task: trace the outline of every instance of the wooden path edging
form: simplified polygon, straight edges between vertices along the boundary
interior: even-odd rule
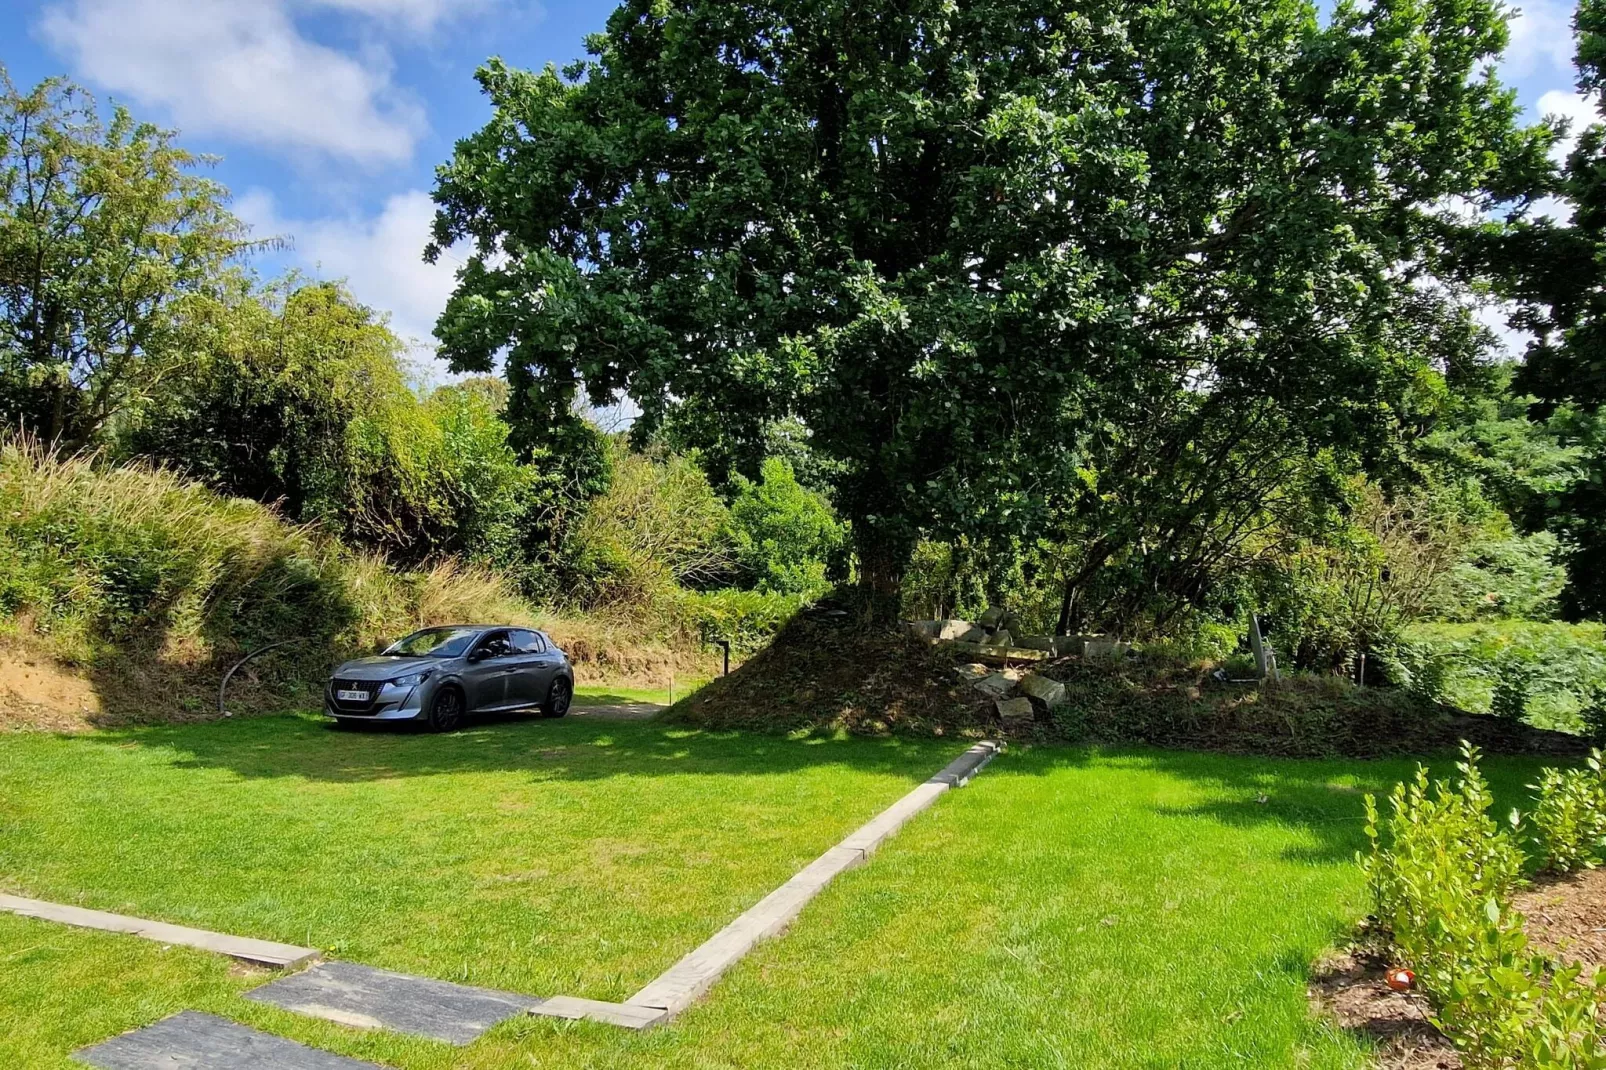
[[[558,996],[532,1009],[530,1014],[593,1020],[640,1030],[667,1021],[691,1005],[758,943],[783,931],[805,906],[839,874],[858,865],[913,817],[930,807],[945,792],[965,784],[1003,749],[1001,744],[989,741],[976,745],[830,849],[665,972],[620,1004]]]
[[[276,968],[293,968],[309,964],[320,957],[319,950],[263,940],[236,936],[0,893],[0,909],[16,914],[81,927],[130,934],[167,944],[188,946],[219,953],[242,960]]]

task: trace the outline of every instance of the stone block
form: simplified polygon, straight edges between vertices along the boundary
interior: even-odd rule
[[[1016,636],[1014,640],[1014,645],[1019,648],[1049,652],[1055,652],[1056,637],[1050,636]]]
[[[978,622],[984,629],[991,630],[998,626],[1006,615],[1006,610],[999,606],[991,606],[979,617]]]
[[[982,640],[983,646],[1007,649],[1013,645],[1011,633],[1004,629],[1000,629]]]
[[[998,698],[1006,695],[1014,689],[1016,682],[1001,672],[992,672],[981,678],[974,681],[972,686],[986,694]]]
[[[391,972],[346,962],[326,962],[304,972],[279,979],[245,994],[247,999],[360,1028],[380,1028],[428,1037],[459,1045],[469,1043],[500,1022],[527,1011],[541,1002],[535,998]]]
[[[1045,709],[1052,709],[1065,703],[1066,690],[1063,683],[1037,674],[1028,674],[1020,680],[1019,688],[1023,694]]]
[[[980,642],[985,636],[985,631],[976,625],[967,621],[950,619],[942,621],[936,637],[941,640],[947,641],[970,642]]]
[[[920,638],[931,640],[938,638],[944,622],[932,620],[928,621],[905,621],[906,628],[914,635]]]
[[[991,671],[986,665],[974,662],[955,667],[955,671],[960,677],[968,682],[976,682],[988,676]]]
[[[286,1070],[383,1070],[378,1065],[332,1054],[271,1034],[264,1033],[211,1014],[189,1010],[74,1053],[75,1060],[105,1070],[170,1070],[187,1067],[203,1067],[209,1070],[257,1070],[266,1066]]]
[[[1082,656],[1087,659],[1105,659],[1123,656],[1130,650],[1130,643],[1109,640],[1090,640],[1083,643]]]
[[[1000,718],[1006,725],[1034,721],[1035,713],[1031,700],[1025,697],[1017,697],[1006,699],[998,699],[995,704]]]

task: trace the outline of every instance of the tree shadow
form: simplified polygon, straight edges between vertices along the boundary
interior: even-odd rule
[[[1139,747],[1121,748],[1034,747],[1030,761],[1048,768],[1093,761],[1125,763],[1180,779],[1207,797],[1202,801],[1182,805],[1154,804],[1153,813],[1168,818],[1208,821],[1245,830],[1277,825],[1300,833],[1305,842],[1284,849],[1283,856],[1294,861],[1321,863],[1348,860],[1367,845],[1364,833],[1364,796],[1371,793],[1383,807],[1395,784],[1413,775],[1418,763],[1427,765],[1433,778],[1453,778],[1457,755],[1447,754],[1418,758],[1336,759],[1264,758]],[[1530,803],[1527,787],[1545,765],[1558,765],[1557,759],[1532,756],[1489,756],[1479,763],[1496,797],[1492,812],[1501,819],[1513,807],[1526,809]]]
[[[913,783],[925,780],[964,749],[966,741],[834,736],[778,736],[700,729],[648,720],[608,720],[586,717],[544,719],[533,713],[478,716],[460,731],[435,735],[410,724],[374,724],[343,730],[309,713],[130,728],[71,738],[85,745],[170,750],[174,768],[224,768],[244,778],[297,778],[328,782],[359,782],[463,772],[523,771],[543,779],[583,781],[623,776],[690,775],[774,775],[830,764],[902,777]]]

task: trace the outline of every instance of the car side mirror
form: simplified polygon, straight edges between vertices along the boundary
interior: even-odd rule
[[[477,663],[485,659],[486,653],[484,649],[475,649],[468,652],[465,656],[465,660],[469,663]]]

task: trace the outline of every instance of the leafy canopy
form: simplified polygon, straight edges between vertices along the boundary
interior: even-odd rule
[[[1494,0],[1339,2],[1326,24],[1301,0],[1106,0],[1075,6],[1044,0],[891,0],[848,6],[834,0],[627,0],[571,68],[526,73],[492,59],[478,74],[494,116],[437,171],[435,247],[468,238],[476,246],[437,329],[454,368],[484,370],[505,350],[516,426],[561,427],[580,384],[595,398],[626,393],[641,406],[644,433],[671,417],[728,457],[758,450],[773,420],[799,417],[830,466],[834,501],[851,524],[861,581],[885,613],[921,532],[1022,532],[1100,492],[1152,411],[1203,407],[1202,422],[1257,427],[1260,411],[1306,450],[1329,446],[1358,461],[1383,454],[1399,432],[1414,379],[1444,336],[1451,296],[1431,282],[1461,197],[1479,208],[1528,193],[1543,170],[1547,132],[1518,130],[1514,100],[1488,70],[1507,33]],[[1153,474],[1142,494],[1166,495],[1165,465],[1148,459],[1128,470]],[[1165,440],[1186,453],[1199,420],[1188,415]]]

